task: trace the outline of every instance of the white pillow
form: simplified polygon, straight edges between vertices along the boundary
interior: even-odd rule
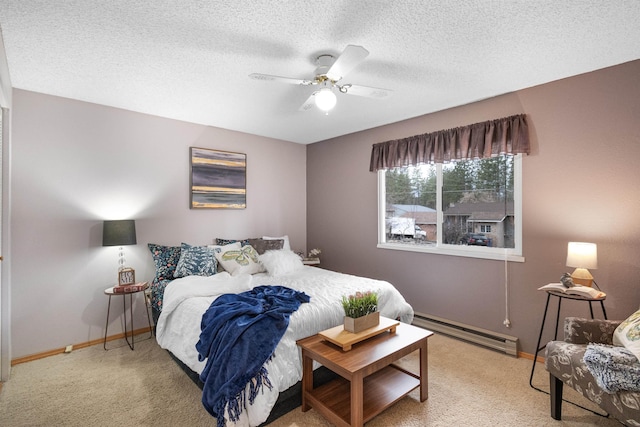
[[[207,245],[207,247],[213,249],[214,251],[214,255],[217,253],[224,252],[231,249],[240,249],[241,247],[241,243],[240,241],[225,245]],[[218,260],[217,272],[224,272],[225,270],[223,266],[221,265],[219,261]]]
[[[257,251],[250,245],[246,245],[239,248],[233,248],[215,253],[216,258],[223,268],[233,276],[236,276],[242,274],[253,274],[265,271],[262,265],[259,263]],[[225,248],[230,245],[226,245]]]
[[[275,276],[287,274],[297,271],[304,268],[301,258],[291,250],[281,249],[283,250],[270,250],[259,256],[259,260],[270,275]]]
[[[285,235],[281,237],[273,237],[263,236],[262,238],[265,240],[277,240],[281,239],[284,241],[283,248],[281,249],[285,250],[290,251],[291,249],[288,235]]]
[[[640,309],[630,316],[618,326],[614,332],[613,339],[613,344],[619,346],[623,346],[634,354],[640,362]]]

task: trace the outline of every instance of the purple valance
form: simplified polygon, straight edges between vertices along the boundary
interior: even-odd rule
[[[517,154],[522,153],[529,154],[530,150],[528,127],[526,120],[526,115],[522,114],[451,129],[413,136],[406,138],[378,143],[373,145],[370,164],[370,171],[374,171],[420,164],[444,163],[452,161],[494,157],[501,154]]]

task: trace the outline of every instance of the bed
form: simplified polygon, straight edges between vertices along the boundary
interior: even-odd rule
[[[200,338],[202,317],[214,300],[223,294],[244,292],[260,286],[283,286],[309,295],[309,302],[303,304],[291,314],[289,323],[271,358],[263,365],[267,370],[272,389],[263,388],[252,404],[246,404],[235,425],[242,426],[258,426],[266,421],[277,402],[279,394],[292,389],[302,378],[301,355],[295,341],[342,323],[344,314],[340,301],[343,296],[369,290],[378,292],[379,304],[378,309],[383,316],[409,323],[413,321],[413,310],[398,291],[388,282],[334,272],[316,267],[304,266],[299,257],[281,243],[262,245],[257,241],[224,241],[217,239],[219,244],[196,248],[185,244],[178,247],[148,246],[156,263],[156,276],[152,285],[152,305],[156,322],[156,337],[159,344],[190,370],[198,374],[204,370],[206,360],[199,360],[196,345]],[[197,262],[192,260],[188,270],[181,269],[189,252],[205,253]],[[202,266],[202,259],[215,259],[214,266]],[[228,414],[225,410],[225,422],[230,426]]]

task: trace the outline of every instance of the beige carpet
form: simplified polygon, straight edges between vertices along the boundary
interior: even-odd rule
[[[154,340],[136,342],[135,351],[131,351],[122,340],[108,343],[116,348],[106,351],[99,345],[15,366],[9,381],[3,385],[0,397],[0,426],[214,426],[216,421],[201,406],[199,389],[180,369],[165,351],[159,348]],[[600,417],[567,403],[563,404],[563,422],[555,421],[549,416],[549,396],[529,388],[530,360],[515,358],[436,334],[429,341],[429,400],[420,404],[417,390],[369,422],[368,427],[408,426],[621,426],[617,421]],[[270,427],[309,427],[331,425],[313,410],[304,413],[298,408],[273,422]],[[542,364],[538,364],[533,384],[548,391],[548,376]],[[402,360],[403,365],[417,373],[417,352]],[[565,398],[590,405],[572,390],[565,387]]]

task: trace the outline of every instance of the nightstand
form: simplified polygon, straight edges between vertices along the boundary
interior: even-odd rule
[[[320,264],[320,259],[318,258],[303,258],[302,262],[303,262],[304,265],[313,266],[319,266]]]
[[[537,341],[535,354],[533,356],[533,363],[530,376],[529,384],[531,388],[542,392],[548,394],[547,392],[536,387],[532,383],[538,355],[541,350],[545,349],[546,345],[540,346],[545,325],[551,297],[558,297],[558,302],[555,323],[554,336],[553,341],[557,340],[558,336],[558,332],[561,306],[563,299],[587,302],[589,303],[590,314],[592,319],[594,319],[594,315],[592,303],[599,302],[605,321],[607,316],[604,304],[604,300],[606,299],[606,295],[597,298],[593,298],[563,293],[551,290],[546,290],[547,296],[546,303],[538,338]]]
[[[153,337],[153,326],[152,328],[149,312],[149,306],[145,291],[149,288],[148,282],[144,282],[133,285],[116,286],[105,289],[104,294],[109,296],[108,306],[103,345],[104,350],[107,350],[106,345],[108,333],[108,328],[110,312],[111,298],[114,296],[123,296],[124,337],[131,350],[134,350],[134,332],[135,332],[133,320],[133,295],[140,293],[143,297],[145,304],[145,309],[151,334],[149,338]],[[129,297],[129,316],[131,327],[131,341],[129,341],[129,334],[127,330],[127,307],[126,300],[127,294]]]

